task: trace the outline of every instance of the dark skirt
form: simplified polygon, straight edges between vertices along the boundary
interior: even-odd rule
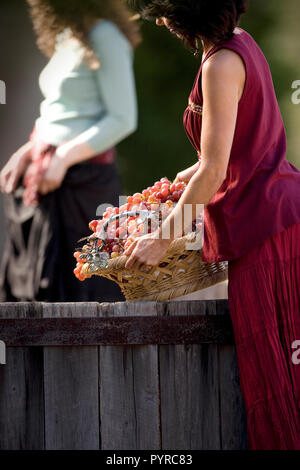
[[[300,339],[300,222],[270,238],[243,257],[229,263],[229,283],[228,287],[230,312],[234,329],[241,385],[246,407],[249,445],[250,449],[275,450],[300,450],[300,365],[294,343]]]
[[[117,284],[104,278],[94,277],[83,282],[76,279],[73,273],[76,261],[73,255],[79,239],[90,234],[88,223],[97,217],[96,212],[100,204],[107,204],[118,205],[121,192],[120,178],[115,164],[97,164],[90,163],[76,165],[69,169],[62,185],[59,189],[41,198],[37,207],[31,208],[24,206],[22,199],[24,188],[20,185],[13,195],[5,195],[4,200],[4,207],[7,223],[7,238],[1,267],[0,284],[0,301],[41,301],[58,302],[81,301],[96,301],[100,302],[125,300]]]

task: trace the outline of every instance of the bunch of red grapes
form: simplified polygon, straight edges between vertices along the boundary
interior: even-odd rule
[[[92,276],[83,275],[82,269],[87,260],[87,255],[92,249],[96,239],[100,250],[107,253],[111,259],[115,258],[123,254],[126,249],[132,244],[135,239],[158,228],[159,223],[152,223],[149,227],[149,221],[142,220],[137,211],[145,210],[150,211],[160,211],[161,217],[160,222],[166,219],[177,203],[185,190],[186,184],[182,182],[176,183],[170,182],[168,178],[164,177],[153,185],[144,190],[140,193],[136,193],[132,196],[127,197],[127,202],[123,205],[119,207],[108,207],[100,220],[94,220],[90,222],[89,227],[94,233],[88,238],[88,242],[83,246],[81,250],[74,253],[77,263],[74,273],[77,278],[81,281]],[[120,217],[108,224],[106,232],[106,238],[104,241],[99,238],[104,223],[112,217],[118,215]],[[136,215],[122,217],[122,213],[129,212],[137,212]]]

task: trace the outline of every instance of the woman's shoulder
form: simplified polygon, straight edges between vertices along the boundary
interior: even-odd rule
[[[96,45],[104,41],[107,43],[113,41],[114,45],[116,42],[120,45],[126,46],[131,48],[131,44],[115,23],[107,19],[103,19],[96,22],[92,27],[89,32],[89,37],[92,43]]]
[[[234,50],[227,48],[220,48],[205,61],[202,68],[203,77],[207,77],[208,80],[216,80],[218,81],[226,75],[233,76],[244,76],[245,68],[244,62],[241,56]]]
[[[222,74],[226,70],[236,73],[243,73],[244,68],[250,68],[246,65],[253,59],[253,52],[257,50],[258,46],[252,36],[246,31],[238,27],[233,37],[222,42],[213,48],[212,52],[207,54],[207,56],[202,63],[203,73],[214,75]]]

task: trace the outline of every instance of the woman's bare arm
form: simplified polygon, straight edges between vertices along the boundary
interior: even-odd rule
[[[232,51],[224,49],[212,56],[204,65],[202,75],[203,108],[201,142],[202,156],[200,166],[191,179],[186,190],[175,209],[165,223],[170,223],[172,238],[181,235],[174,230],[176,219],[182,221],[183,205],[190,204],[193,208],[193,218],[197,217],[196,205],[207,205],[225,180],[235,131],[239,101],[243,93],[246,77],[245,66],[239,55]]]
[[[242,59],[235,53],[224,49],[210,58],[203,67],[202,84],[202,89],[204,105],[203,109],[201,143],[202,156],[199,168],[192,177],[183,195],[175,208],[163,224],[158,234],[148,235],[139,239],[124,253],[130,256],[126,264],[127,268],[137,267],[142,264],[156,265],[167,251],[168,245],[173,239],[186,233],[190,230],[192,222],[198,215],[204,205],[209,203],[225,180],[234,136],[237,118],[239,101],[243,92],[245,81],[245,69]],[[191,206],[191,220],[184,220],[184,208],[187,204]]]

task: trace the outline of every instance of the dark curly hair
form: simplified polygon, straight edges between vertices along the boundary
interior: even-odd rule
[[[26,0],[30,8],[30,12],[33,22],[34,28],[38,38],[37,42],[40,49],[47,57],[51,57],[54,53],[57,35],[64,31],[66,28],[70,28],[73,36],[77,39],[85,46],[86,52],[85,59],[91,64],[95,59],[91,46],[88,39],[88,31],[95,21],[99,19],[108,19],[115,23],[134,47],[140,42],[140,38],[139,27],[136,22],[132,21],[132,14],[124,0]]]
[[[177,32],[182,35],[186,43],[194,49],[198,50],[198,39],[205,39],[213,44],[217,44],[232,37],[234,29],[238,26],[241,15],[247,10],[248,0],[146,0],[129,0],[128,2],[131,8],[139,13],[143,19],[151,20],[164,17],[170,20],[173,28]]]

